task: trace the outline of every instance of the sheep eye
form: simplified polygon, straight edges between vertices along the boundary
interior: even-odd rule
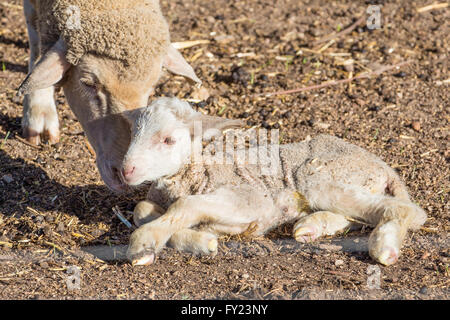
[[[164,144],[171,145],[172,145],[176,142],[175,141],[174,139],[170,137],[166,137],[164,140]]]
[[[90,79],[81,79],[80,81],[82,84],[90,89],[96,90],[97,88],[97,84],[93,81]]]

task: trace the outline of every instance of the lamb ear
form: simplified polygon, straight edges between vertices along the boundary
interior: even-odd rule
[[[62,79],[66,71],[70,68],[71,64],[67,60],[65,56],[66,52],[66,47],[63,41],[60,38],[38,62],[27,76],[18,89],[18,95],[28,94],[35,90],[47,88],[56,84]]]
[[[200,122],[201,122],[202,126],[202,132],[203,138],[207,140],[220,135],[226,130],[240,128],[244,126],[244,122],[241,120],[235,120],[218,117],[205,115],[199,113],[193,117],[191,133],[194,134],[195,130],[194,126]]]
[[[193,69],[187,62],[174,46],[170,43],[167,54],[164,58],[163,62],[163,66],[171,72],[175,74],[183,76],[188,78],[195,82],[199,85],[203,82],[197,77]]]

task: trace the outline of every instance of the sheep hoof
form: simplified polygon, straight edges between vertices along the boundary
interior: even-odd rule
[[[294,238],[295,236],[296,241],[303,243],[313,242],[315,240],[319,237],[319,235],[316,227],[311,225],[303,225],[296,229],[294,233]]]
[[[24,128],[23,131],[23,135],[26,141],[33,145],[37,146],[41,144],[41,137],[49,142],[49,144],[53,145],[59,142],[60,138],[60,136],[59,131],[53,132],[46,130],[42,133],[41,134],[34,130],[29,128]]]
[[[53,145],[59,142],[60,138],[59,130],[55,132],[52,133],[50,130],[45,130],[44,132],[44,136],[51,145]]]
[[[23,132],[22,134],[26,141],[33,145],[39,145],[41,141],[40,136],[40,134],[34,130],[29,128],[23,128]]]
[[[373,258],[383,265],[388,266],[394,264],[398,261],[399,255],[399,251],[392,247],[384,247],[380,250],[379,254],[374,256]]]
[[[139,258],[132,260],[132,266],[146,266],[154,263],[155,259],[155,254],[153,253],[149,253]]]

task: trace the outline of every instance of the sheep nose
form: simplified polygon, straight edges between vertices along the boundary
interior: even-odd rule
[[[128,178],[134,173],[135,169],[135,167],[133,166],[127,166],[122,169],[122,174],[124,178]]]

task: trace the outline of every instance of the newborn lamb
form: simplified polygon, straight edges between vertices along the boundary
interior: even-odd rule
[[[369,238],[369,255],[383,265],[391,265],[398,260],[402,243],[408,229],[417,229],[426,221],[426,213],[410,200],[407,189],[393,169],[373,154],[359,147],[332,136],[322,135],[297,143],[273,146],[251,147],[246,152],[268,153],[275,169],[272,173],[263,172],[263,164],[232,161],[242,149],[231,154],[217,149],[215,156],[224,156],[224,161],[218,164],[191,159],[202,138],[211,138],[214,134],[220,137],[223,131],[241,125],[240,121],[204,115],[193,110],[188,103],[174,98],[159,98],[148,107],[129,111],[126,115],[132,126],[132,140],[123,162],[121,175],[124,182],[132,186],[151,181],[148,199],[136,207],[134,220],[139,227],[131,236],[127,256],[134,265],[150,264],[155,260],[155,254],[168,243],[177,249],[195,253],[214,254],[217,250],[217,235],[249,233],[255,236],[261,235],[284,223],[295,222],[293,234],[296,240],[302,242],[314,241],[320,237],[337,233],[353,226],[359,221],[375,226]],[[203,137],[193,134],[200,123],[205,133]]]

